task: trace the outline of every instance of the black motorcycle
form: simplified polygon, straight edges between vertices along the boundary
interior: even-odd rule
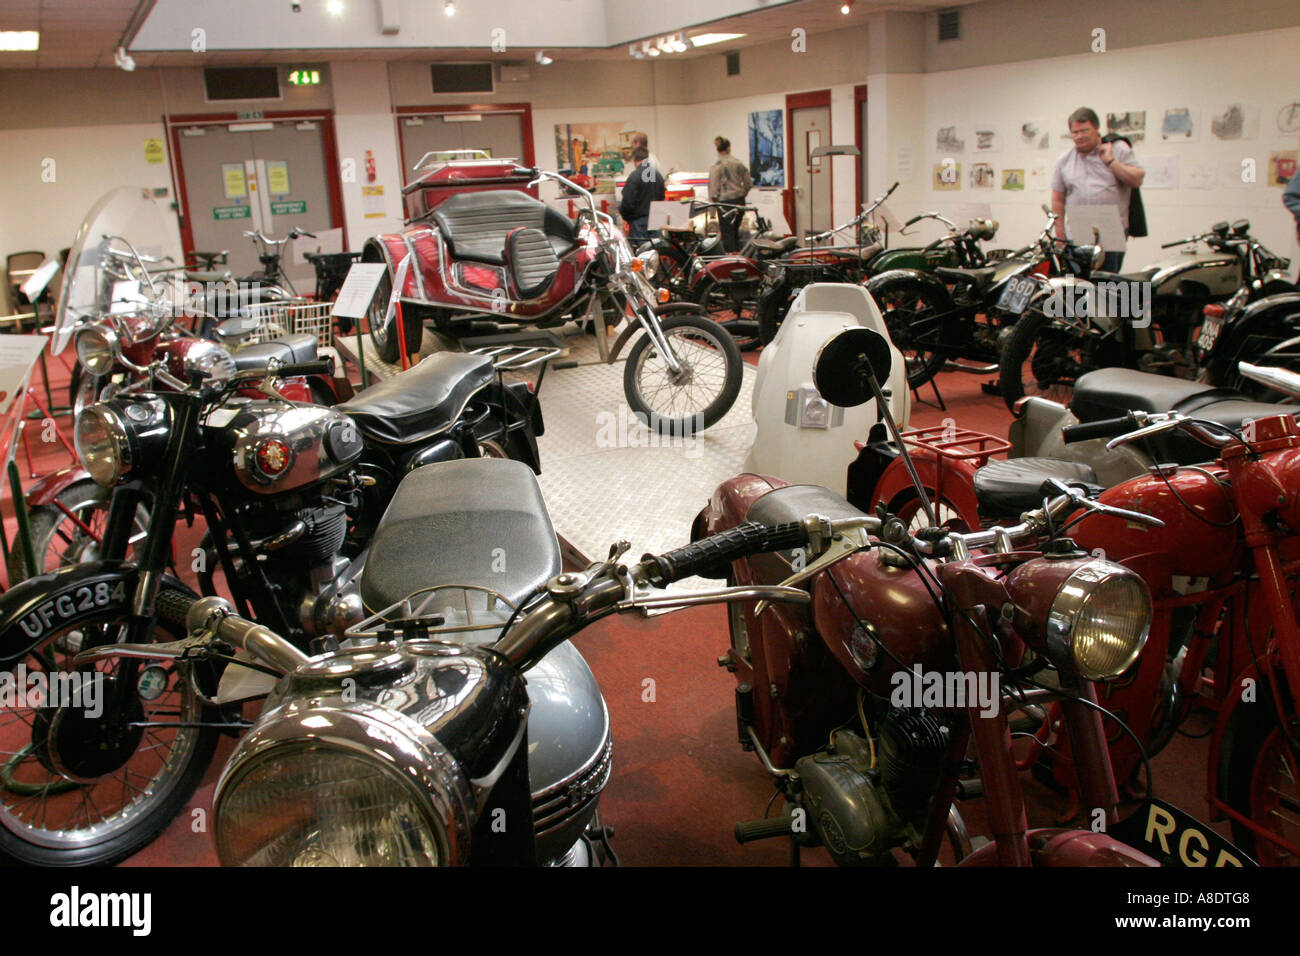
[[[431,463],[494,454],[512,457],[538,471],[539,406],[526,383],[505,383],[491,357],[439,352],[348,402],[330,408],[287,401],[274,390],[276,377],[328,372],[328,360],[240,372],[223,381],[195,379],[175,391],[124,393],[86,408],[76,423],[78,457],[97,483],[114,490],[97,558],[27,580],[0,597],[0,674],[43,675],[44,686],[76,685],[82,707],[55,700],[29,701],[29,717],[0,725],[0,859],[50,865],[108,863],[133,853],[160,833],[202,779],[219,731],[243,728],[237,703],[266,693],[249,685],[250,668],[229,668],[238,686],[227,686],[225,659],[179,679],[176,670],[125,656],[98,670],[73,667],[70,659],[83,650],[112,644],[165,642],[186,637],[155,614],[160,602],[193,592],[172,574],[175,522],[202,514],[209,530],[201,546],[177,560],[191,562],[204,591],[214,594],[218,569],[240,612],[301,647],[322,652],[364,615],[358,582],[371,536],[405,474]],[[146,538],[132,535],[141,509],[152,515]],[[264,399],[236,394],[254,380],[264,381]]]

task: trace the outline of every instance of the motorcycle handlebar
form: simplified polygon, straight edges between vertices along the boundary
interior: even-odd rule
[[[307,362],[283,364],[266,370],[266,374],[273,374],[278,377],[329,375],[333,374],[334,367],[333,358],[328,357]]]
[[[713,568],[724,567],[733,561],[753,554],[804,546],[809,542],[808,530],[802,522],[791,522],[773,527],[750,521],[658,556],[646,554],[641,558],[646,580],[659,587]]]
[[[1067,426],[1062,429],[1062,437],[1065,444],[1074,443],[1093,439],[1120,435],[1139,428],[1140,424],[1131,412],[1124,416]]]

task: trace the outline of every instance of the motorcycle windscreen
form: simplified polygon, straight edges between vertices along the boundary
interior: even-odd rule
[[[183,266],[183,255],[176,219],[168,207],[154,199],[148,190],[138,187],[119,187],[102,196],[92,207],[79,228],[67,258],[57,310],[52,352],[57,355],[69,344],[79,320],[108,313],[113,306],[115,286],[120,296],[139,283],[137,294],[149,298],[170,297],[183,290],[183,271],[171,271]],[[148,276],[130,253],[132,248],[143,257],[163,260],[148,263]]]

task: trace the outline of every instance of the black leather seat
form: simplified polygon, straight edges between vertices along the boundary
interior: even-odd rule
[[[1092,467],[1081,463],[1049,458],[1018,458],[992,461],[976,471],[973,482],[980,514],[985,519],[1017,517],[1022,513],[1042,506],[1041,486],[1048,478],[1055,478],[1068,485],[1081,484],[1099,492],[1102,488]]]
[[[778,256],[798,246],[798,237],[790,236],[779,239],[757,238],[750,240],[755,249],[760,250],[766,256]]]
[[[572,249],[576,241],[574,224],[559,211],[525,193],[514,190],[493,190],[458,194],[446,200],[434,209],[433,219],[455,257],[497,265],[505,265],[504,251],[507,235],[519,226],[538,229],[546,236],[556,256],[563,256]]]
[[[424,440],[447,430],[457,419],[472,396],[489,383],[495,373],[492,361],[485,356],[454,352],[439,352],[427,357],[410,369],[367,388],[356,397],[336,407],[350,416],[368,439],[388,444],[406,444]]]
[[[233,350],[232,355],[236,371],[265,368],[273,358],[285,364],[314,361],[318,356],[318,341],[315,335],[302,333],[283,336],[272,341],[247,346]]]
[[[973,283],[976,288],[984,288],[992,282],[999,267],[995,265],[975,268],[949,267],[936,267],[934,271],[936,275],[949,281]]]
[[[371,542],[361,582],[362,599],[371,613],[385,609],[422,587],[475,585],[492,588],[517,605],[561,570],[561,552],[536,479],[527,465],[509,459],[464,459],[417,467],[402,480]]]
[[[513,279],[517,296],[522,299],[530,299],[541,295],[550,285],[559,267],[559,261],[545,234],[536,228],[516,228],[509,233],[506,240],[505,257]]]
[[[1070,406],[1071,410],[1082,423],[1121,416],[1131,411],[1158,412],[1168,411],[1187,399],[1213,392],[1230,392],[1184,379],[1122,368],[1105,368],[1086,373],[1076,381]]]

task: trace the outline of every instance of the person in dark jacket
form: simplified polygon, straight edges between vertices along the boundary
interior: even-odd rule
[[[633,247],[650,239],[647,227],[651,203],[665,199],[665,187],[663,178],[656,167],[650,163],[648,150],[642,145],[633,150],[632,157],[637,166],[629,176],[624,187],[619,210],[620,214],[629,227],[629,240]]]

